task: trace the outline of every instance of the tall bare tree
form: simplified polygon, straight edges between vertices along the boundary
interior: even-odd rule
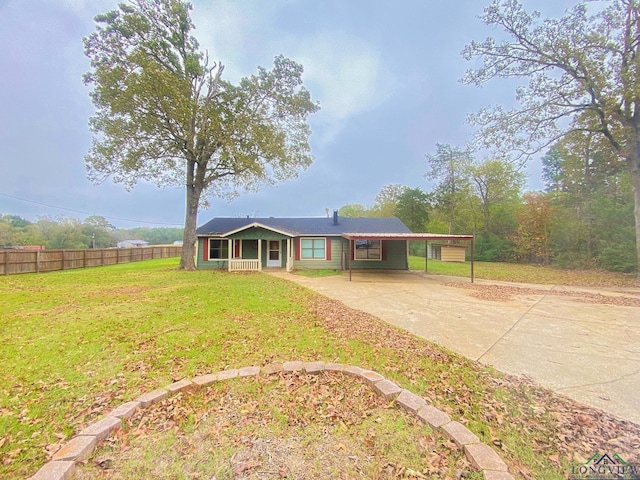
[[[487,159],[480,163],[473,164],[469,169],[475,192],[479,196],[483,217],[483,232],[486,238],[492,230],[492,210],[500,204],[516,204],[521,191],[527,178],[524,173],[518,171],[511,163],[498,159]]]
[[[471,122],[480,127],[479,134],[486,145],[513,152],[524,160],[544,149],[569,132],[577,130],[586,131],[605,138],[617,155],[625,161],[631,174],[635,206],[636,256],[640,265],[640,0],[611,0],[601,5],[581,3],[572,8],[562,18],[540,20],[539,12],[528,13],[517,0],[496,0],[484,9],[483,22],[502,31],[505,41],[488,38],[482,42],[472,42],[462,53],[467,60],[479,59],[481,66],[468,71],[463,79],[465,83],[479,85],[496,78],[528,79],[528,84],[515,89],[519,106],[508,111],[502,107],[484,109],[470,118]]]
[[[434,201],[442,210],[447,212],[448,228],[448,234],[454,234],[456,216],[463,202],[468,201],[470,190],[469,169],[472,160],[469,152],[446,144],[436,143],[436,153],[426,155],[429,169],[425,175],[427,179],[440,181],[435,188],[433,195]]]

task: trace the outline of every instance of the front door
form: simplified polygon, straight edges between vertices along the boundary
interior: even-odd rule
[[[267,267],[281,267],[280,255],[280,251],[281,243],[279,240],[268,240],[267,263]]]

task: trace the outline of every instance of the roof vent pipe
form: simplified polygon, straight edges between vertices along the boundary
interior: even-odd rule
[[[333,225],[338,225],[338,210],[334,210],[333,213]]]

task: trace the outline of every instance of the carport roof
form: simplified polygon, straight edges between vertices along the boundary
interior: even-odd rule
[[[343,233],[342,236],[347,239],[352,240],[364,239],[397,240],[426,240],[424,241],[433,240],[467,240],[472,241],[475,237],[472,235],[456,235],[442,234],[420,233],[369,233],[362,232],[358,233]]]
[[[473,247],[474,235],[457,235],[441,234],[419,233],[368,233],[358,232],[356,233],[343,233],[342,237],[349,240],[349,242],[360,240],[422,240],[426,241],[433,240],[457,240],[470,241],[471,249],[471,264],[470,275],[471,283],[474,283],[474,254]],[[349,265],[349,279],[351,282],[352,268],[352,263],[350,260]],[[425,272],[427,267],[427,258],[425,255]]]

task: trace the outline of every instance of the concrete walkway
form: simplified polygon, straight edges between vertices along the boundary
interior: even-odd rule
[[[581,302],[581,296],[606,295],[640,299],[640,289],[592,289],[476,280],[475,285],[488,290],[500,286],[515,294],[506,299],[492,300],[476,298],[473,290],[445,285],[449,283],[469,283],[468,279],[431,275],[414,272],[354,272],[351,283],[347,274],[314,278],[284,273],[274,273],[354,308],[364,311],[469,358],[490,365],[503,372],[528,376],[534,381],[571,398],[640,424],[640,307]]]

